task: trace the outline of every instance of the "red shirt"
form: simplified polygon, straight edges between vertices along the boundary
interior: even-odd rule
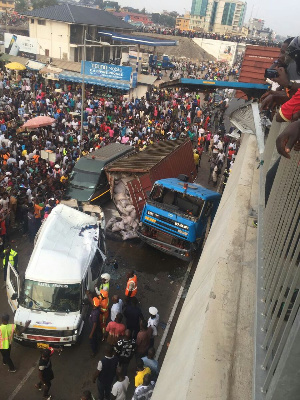
[[[106,328],[106,330],[109,334],[107,341],[109,344],[113,345],[117,344],[118,341],[120,337],[124,335],[126,329],[124,324],[115,322],[116,321],[113,321],[109,322]]]
[[[299,88],[292,98],[289,100],[280,107],[279,113],[283,120],[285,121],[289,121],[293,118],[291,117],[300,110],[300,90]]]

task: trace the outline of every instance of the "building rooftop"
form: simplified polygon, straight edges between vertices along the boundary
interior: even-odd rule
[[[266,81],[264,77],[265,69],[270,67],[275,60],[279,57],[280,49],[276,47],[272,47],[252,45],[247,45],[243,61],[239,78],[239,82],[259,83],[257,84],[265,83]]]
[[[29,17],[33,17],[38,18],[59,21],[64,22],[72,24],[77,24],[99,26],[128,30],[133,30],[133,27],[128,23],[122,20],[110,13],[99,9],[76,5],[66,3],[63,4],[37,9],[25,12],[22,14]]]

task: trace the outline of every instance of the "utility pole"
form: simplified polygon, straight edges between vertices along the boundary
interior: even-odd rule
[[[85,93],[85,71],[86,51],[86,29],[84,29],[84,34],[83,53],[83,63],[82,74],[82,87],[81,106],[81,117],[80,136],[80,149],[81,149],[83,138],[83,115],[84,111]]]

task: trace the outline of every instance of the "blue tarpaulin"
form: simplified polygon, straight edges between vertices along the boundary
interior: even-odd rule
[[[135,36],[123,34],[117,33],[119,32],[98,31],[98,33],[102,36],[107,36],[116,41],[131,43],[134,45],[138,44],[157,47],[158,46],[174,46],[178,45],[178,41],[174,40],[161,40],[161,39],[144,36]]]
[[[96,85],[113,88],[123,90],[129,90],[130,88],[130,82],[126,81],[116,80],[97,77],[93,76],[85,75],[84,79],[85,83]],[[75,72],[66,72],[66,71],[59,74],[59,79],[73,82],[82,83],[82,74]]]

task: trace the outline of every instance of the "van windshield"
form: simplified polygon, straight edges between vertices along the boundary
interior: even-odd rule
[[[25,279],[24,288],[21,299],[21,305],[27,308],[39,310],[59,312],[74,312],[80,309],[81,286],[80,283],[76,284],[63,284],[39,282]]]
[[[77,170],[75,169],[71,174],[70,179],[70,183],[71,187],[87,189],[94,189],[96,186],[98,182],[100,173],[87,172],[82,170]]]

